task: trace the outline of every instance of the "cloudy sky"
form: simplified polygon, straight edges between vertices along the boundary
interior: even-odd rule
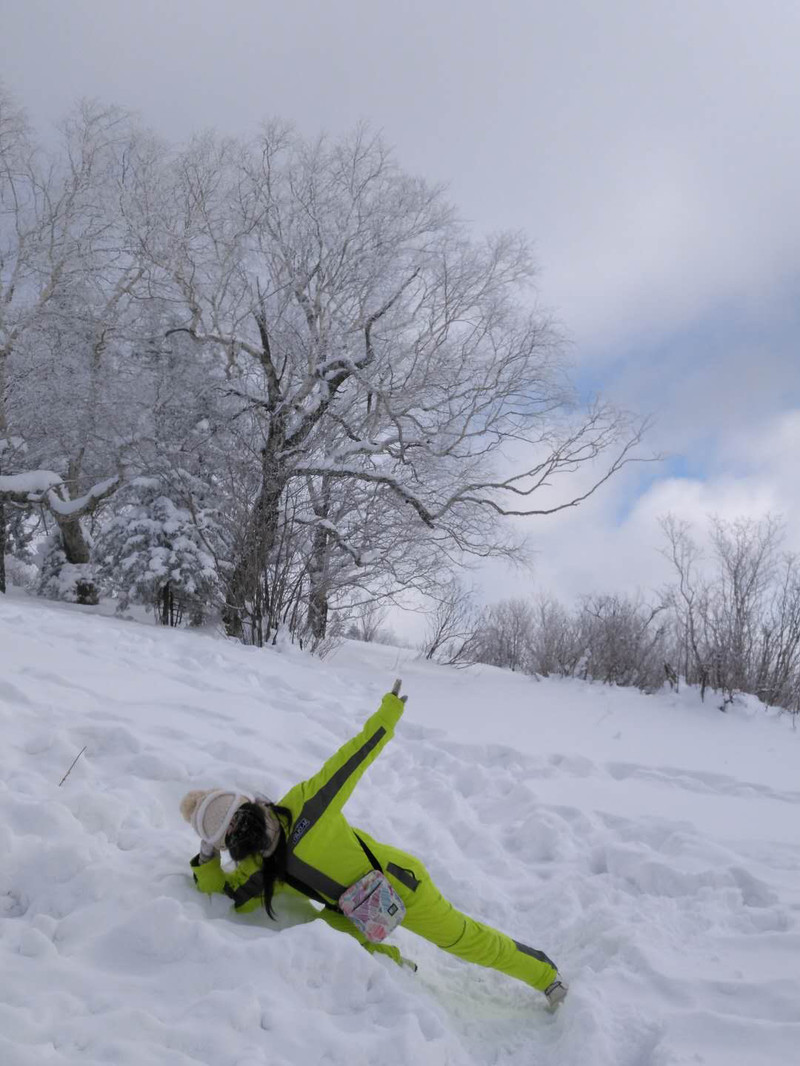
[[[229,0],[136,0],[135,5],[101,0],[0,0],[0,74],[39,124],[53,122],[74,97],[91,96],[133,107],[159,132],[178,141],[203,126],[244,135],[268,115],[291,120],[305,132],[341,131],[364,119],[383,131],[406,168],[450,185],[451,197],[477,229],[522,228],[534,238],[540,267],[539,298],[566,327],[579,385],[657,418],[649,446],[668,455],[662,464],[630,471],[584,508],[531,526],[539,585],[568,596],[587,590],[654,587],[664,578],[656,519],[667,510],[702,522],[703,515],[784,514],[790,543],[800,550],[800,68],[800,5],[794,0],[501,0],[336,0]],[[520,578],[494,574],[494,589],[519,590]]]

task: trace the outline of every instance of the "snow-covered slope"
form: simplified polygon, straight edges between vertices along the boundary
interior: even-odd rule
[[[170,632],[16,597],[0,599],[0,1063],[7,1066],[123,1064],[127,1066],[275,1066],[441,1064],[596,1066],[792,1066],[800,1061],[800,738],[786,719],[743,706],[723,715],[691,693],[653,697],[570,682],[529,680],[490,669],[455,671],[417,662],[412,652],[352,644],[325,664],[290,649],[257,651],[201,634]],[[364,779],[347,807],[353,822],[420,855],[456,905],[553,955],[573,984],[569,1001],[552,1017],[537,994],[501,975],[464,964],[400,929],[396,942],[420,966],[417,975],[371,956],[300,907],[283,911],[277,926],[263,916],[235,917],[224,898],[198,895],[185,865],[196,843],[177,811],[186,789],[228,783],[278,794],[309,773],[360,725],[396,676],[402,676],[410,702],[396,737]],[[58,783],[82,747],[86,750],[61,788]]]

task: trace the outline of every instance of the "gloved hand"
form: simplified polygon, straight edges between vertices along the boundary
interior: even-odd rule
[[[207,862],[219,854],[218,850],[214,845],[203,839],[201,842],[200,850],[199,854],[201,863]]]
[[[401,700],[401,702],[405,703],[408,697],[405,695],[400,696],[400,691],[402,683],[401,679],[396,679],[393,686],[391,691],[393,695],[398,696]]]

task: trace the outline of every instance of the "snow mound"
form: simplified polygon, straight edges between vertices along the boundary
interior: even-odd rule
[[[555,680],[538,682],[488,668],[455,671],[420,662],[407,650],[349,644],[325,664],[289,648],[256,651],[203,635],[102,618],[88,610],[44,605],[15,595],[0,599],[0,719],[4,740],[0,803],[0,1051],[2,1066],[114,1063],[133,1066],[225,1066],[459,1064],[591,1066],[791,1066],[800,1046],[800,740],[788,720],[747,704],[723,714],[691,692],[655,696]],[[186,866],[196,843],[177,810],[186,790],[220,784],[278,795],[309,773],[359,727],[396,676],[402,676],[410,703],[395,738],[359,786],[347,809],[352,820],[380,838],[419,853],[444,892],[461,908],[554,956],[573,986],[567,1004],[553,1017],[535,992],[499,974],[469,966],[400,929],[395,938],[403,953],[420,964],[417,975],[371,955],[318,920],[310,903],[284,904],[278,919],[232,915],[227,899],[197,894]]]

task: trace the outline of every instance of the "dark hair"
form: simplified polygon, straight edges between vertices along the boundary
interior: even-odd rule
[[[226,845],[232,859],[238,863],[252,855],[262,855],[263,903],[269,917],[275,919],[272,902],[276,882],[284,880],[287,861],[287,845],[285,828],[292,824],[292,815],[290,809],[273,804],[268,805],[277,817],[280,825],[278,844],[270,856],[264,858],[262,853],[271,846],[272,841],[268,832],[264,808],[259,803],[245,802],[236,811],[226,838]]]

